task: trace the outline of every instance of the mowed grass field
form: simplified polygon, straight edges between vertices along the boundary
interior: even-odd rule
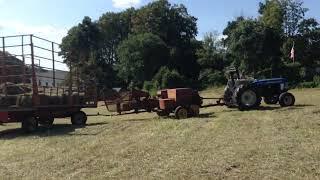
[[[40,129],[37,133],[26,135],[19,130],[20,124],[8,124],[0,127],[0,179],[107,179],[111,178],[120,179],[320,179],[320,89],[301,89],[292,91],[296,97],[296,107],[282,108],[278,106],[266,106],[264,103],[260,109],[246,112],[240,112],[236,109],[229,109],[225,107],[215,107],[202,109],[200,117],[186,120],[162,119],[153,114],[146,113],[117,116],[109,116],[104,107],[85,111],[92,115],[98,112],[107,116],[90,116],[86,128],[75,129],[67,119],[56,120],[53,130]],[[202,95],[207,97],[218,96],[222,93],[222,89],[203,91]]]

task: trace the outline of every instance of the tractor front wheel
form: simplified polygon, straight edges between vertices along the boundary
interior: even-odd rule
[[[71,117],[71,121],[72,125],[81,126],[82,126],[86,125],[87,119],[87,115],[82,111],[81,111],[74,113]]]
[[[286,107],[293,106],[295,103],[295,96],[294,98],[293,94],[287,92],[282,94],[281,94],[279,99],[279,103],[281,106],[282,107]]]

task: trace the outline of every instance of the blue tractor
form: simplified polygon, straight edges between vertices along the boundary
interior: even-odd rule
[[[279,103],[281,107],[286,107],[295,105],[295,99],[294,95],[288,92],[289,88],[287,79],[283,78],[266,79],[260,80],[255,79],[251,78],[240,78],[239,72],[236,68],[232,68],[227,71],[229,78],[227,86],[226,86],[223,99],[226,106],[230,107],[238,107],[239,110],[249,110],[254,109],[260,106],[263,97],[263,99],[266,104],[277,104]]]

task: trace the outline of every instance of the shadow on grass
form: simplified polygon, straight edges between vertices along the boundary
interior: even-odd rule
[[[281,107],[279,106],[260,106],[257,108],[253,110],[264,111],[271,111],[281,109]]]
[[[173,115],[172,115],[165,117],[159,117],[160,119],[173,120],[181,121],[190,119],[195,118],[201,118],[199,119],[204,118],[214,118],[216,117],[213,112],[209,113],[202,113],[198,115],[200,116],[194,117],[190,117],[187,119],[178,119]]]
[[[63,136],[90,136],[97,135],[101,132],[97,133],[90,133],[71,134],[74,132],[78,129],[84,128],[87,127],[100,126],[108,124],[109,123],[93,123],[85,126],[76,126],[69,124],[54,124],[53,127],[49,129],[45,127],[39,126],[36,132],[30,133],[26,133],[20,128],[12,129],[1,131],[0,132],[0,140],[3,139],[12,139],[22,137],[33,137],[35,136],[40,137],[44,137]]]
[[[293,106],[294,107],[312,107],[317,105],[307,104],[298,104]]]
[[[143,119],[131,119],[121,120],[124,122],[148,122],[149,121],[150,122],[157,119],[158,118],[145,118]]]
[[[152,113],[154,112],[150,112],[143,110],[141,110],[137,112],[133,111],[122,112],[121,114],[117,114],[109,115],[107,116],[120,116],[131,115],[145,113]]]
[[[260,106],[257,108],[251,110],[265,111],[269,111],[280,110],[278,111],[284,110],[286,111],[291,110],[302,109],[306,107],[312,107],[316,105],[306,104],[297,104],[299,105],[295,105],[290,107],[281,107],[280,105],[276,106]]]
[[[216,114],[212,112],[210,113],[204,113],[200,114],[197,118],[214,118],[218,116],[214,115]]]

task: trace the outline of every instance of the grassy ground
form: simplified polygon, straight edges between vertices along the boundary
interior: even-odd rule
[[[297,106],[289,108],[280,108],[276,106],[263,106],[260,110],[241,112],[223,107],[203,108],[201,117],[179,121],[171,119],[161,119],[153,114],[141,114],[135,115],[89,117],[88,127],[80,129],[76,129],[70,125],[69,120],[57,120],[54,128],[49,131],[41,128],[37,133],[26,136],[18,129],[20,124],[11,124],[4,126],[0,126],[0,179],[104,179],[108,178],[127,179],[155,178],[172,179],[180,178],[195,179],[263,179],[320,179],[320,89],[293,90],[297,100]],[[221,89],[202,92],[204,96],[216,96],[221,93]],[[102,107],[96,110],[87,110],[88,114],[107,113]]]

